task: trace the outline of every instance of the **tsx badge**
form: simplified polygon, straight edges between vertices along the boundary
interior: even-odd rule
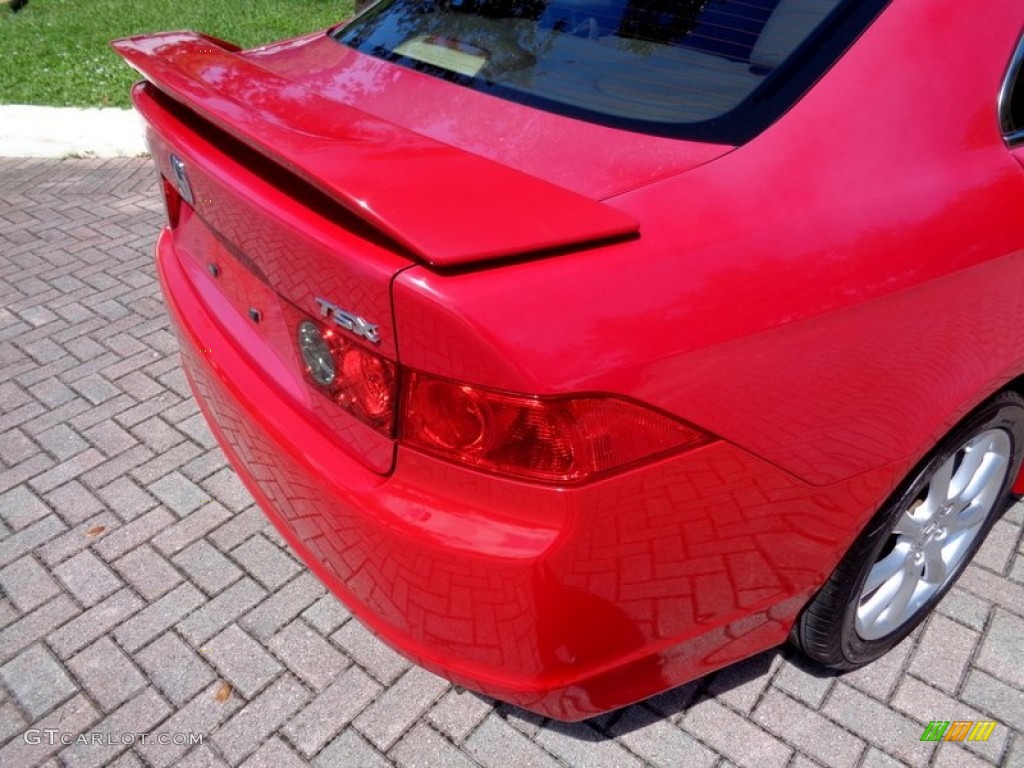
[[[369,322],[362,317],[352,313],[333,304],[322,298],[317,297],[315,300],[320,307],[320,314],[342,328],[349,331],[355,335],[361,337],[374,344],[379,344],[380,338],[378,326]]]

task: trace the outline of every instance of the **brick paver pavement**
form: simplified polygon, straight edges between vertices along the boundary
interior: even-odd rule
[[[0,766],[56,765],[317,766],[742,766],[1024,766],[1024,581],[1023,504],[1013,508],[940,609],[914,637],[865,670],[837,677],[815,674],[778,649],[628,709],[578,725],[557,724],[464,692],[409,664],[377,641],[300,565],[258,511],[215,445],[186,387],[155,281],[150,249],[163,211],[147,160],[0,161],[0,631]],[[989,742],[966,744],[920,742],[924,725],[934,720],[998,720]],[[202,744],[161,743],[156,734],[203,734]],[[96,742],[62,744],[58,734],[81,734]]]

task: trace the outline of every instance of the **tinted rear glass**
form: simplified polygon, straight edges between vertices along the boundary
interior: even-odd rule
[[[363,52],[508,99],[591,121],[653,133],[740,143],[776,118],[842,51],[884,3],[878,0],[573,0],[384,0],[335,34],[338,40]]]

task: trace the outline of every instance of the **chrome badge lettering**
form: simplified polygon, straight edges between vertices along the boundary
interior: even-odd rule
[[[355,335],[361,337],[374,344],[380,344],[380,336],[378,326],[368,322],[363,318],[347,311],[319,297],[315,299],[320,308],[321,316],[329,319],[342,328],[351,332]]]
[[[194,199],[192,190],[188,179],[184,162],[176,154],[171,154],[169,159],[172,173],[174,177],[175,184],[180,195],[184,201],[190,205],[194,205]]]

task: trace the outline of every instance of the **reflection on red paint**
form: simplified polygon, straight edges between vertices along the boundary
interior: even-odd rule
[[[219,441],[253,495],[306,563],[375,632],[410,658],[455,682],[554,717],[580,719],[664,690],[784,641],[796,617],[882,502],[946,431],[989,394],[1024,375],[1024,219],[1019,212],[1024,176],[998,133],[993,101],[1020,27],[990,20],[1020,17],[1019,0],[994,0],[990,14],[962,14],[950,25],[951,0],[940,6],[896,2],[794,108],[758,138],[734,148],[630,134],[514,105],[351,51],[320,35],[243,54],[187,32],[126,42],[127,54],[157,82],[136,87],[133,98],[148,122],[153,158],[166,178],[172,152],[186,159],[196,200],[216,202],[193,211],[165,184],[170,224],[158,242],[158,267],[190,381]],[[336,350],[349,384],[340,407],[305,376],[291,316],[317,317],[319,296],[378,326],[381,344]],[[615,443],[609,401],[661,416],[625,430],[635,454]],[[565,404],[598,401],[599,430]],[[936,120],[935,82],[948,106]],[[379,428],[398,407],[396,432]],[[892,51],[913,52],[894,68]],[[260,306],[258,326],[245,314]]]

